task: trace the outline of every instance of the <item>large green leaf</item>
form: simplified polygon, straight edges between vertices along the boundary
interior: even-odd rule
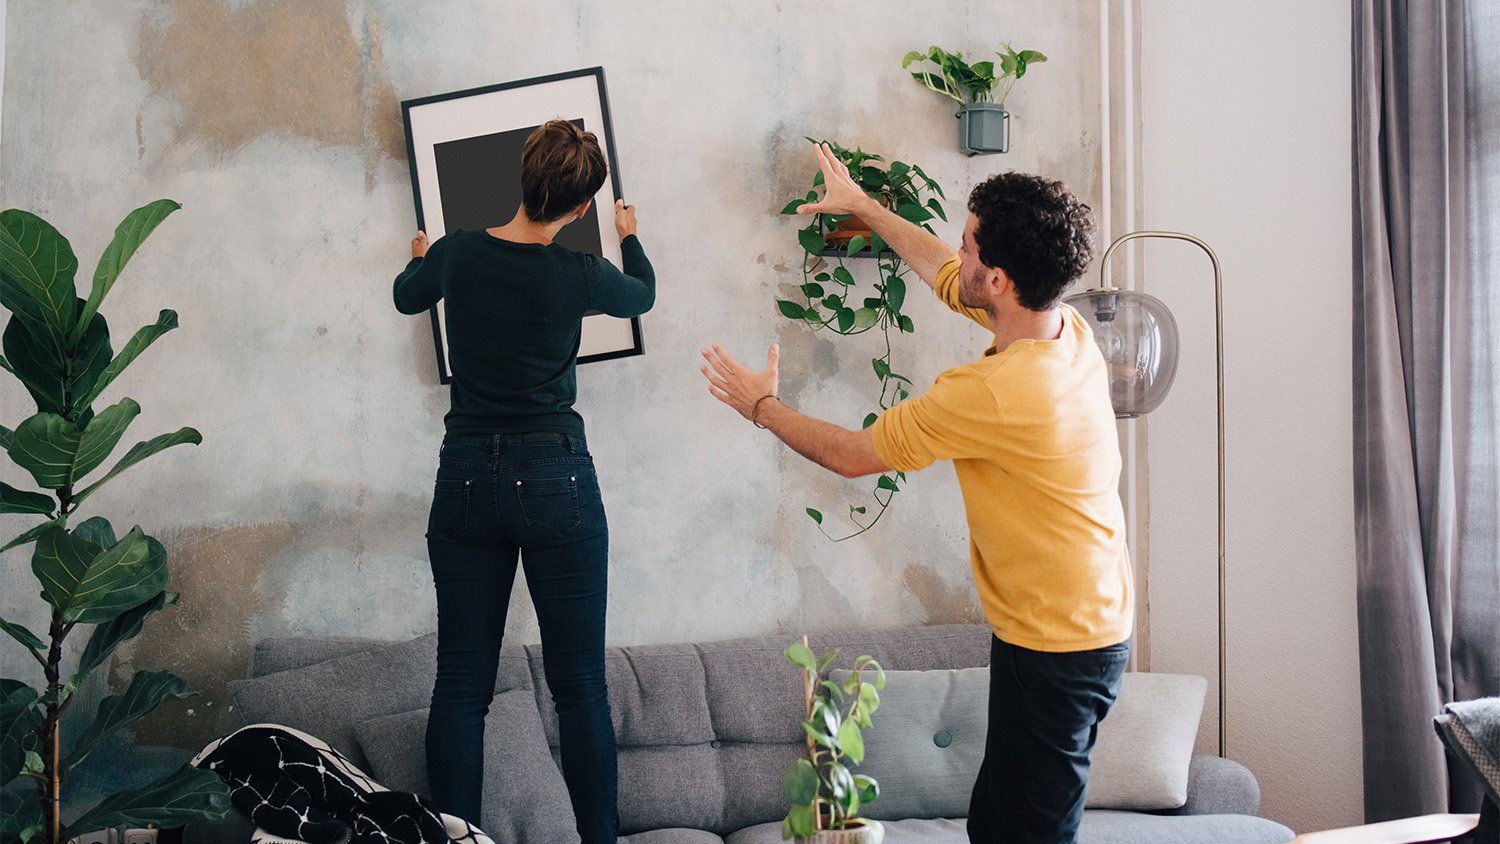
[[[71,478],[77,481],[102,464],[118,443],[125,431],[141,410],[139,404],[130,398],[124,398],[119,402],[105,409],[92,419],[82,433]]]
[[[89,575],[78,585],[74,607],[64,613],[64,621],[96,624],[107,623],[132,609],[164,589],[168,580],[167,552],[157,539],[144,535],[144,559],[137,562],[138,551],[130,544],[130,537],[140,533],[137,526],[125,538],[98,557],[90,567]]]
[[[95,516],[81,522],[72,528],[72,536],[90,543],[101,549],[109,548],[115,545],[118,539],[113,527],[105,517]]]
[[[65,410],[67,374],[66,358],[61,346],[46,326],[26,320],[19,316],[12,316],[8,322],[0,341],[12,371],[26,388],[40,411],[60,414]]]
[[[155,228],[170,214],[181,208],[179,203],[166,199],[160,199],[132,211],[117,227],[112,241],[102,254],[93,278],[91,293],[70,339],[75,343],[97,312],[101,303],[134,253]]]
[[[65,350],[47,328],[14,316],[10,319],[0,340],[12,371],[28,390],[40,411],[69,415],[74,410],[82,411],[88,406],[76,403],[80,396],[91,391],[112,357],[108,324],[101,315],[89,325],[78,344]],[[75,299],[76,308],[81,309],[85,302]]]
[[[92,560],[103,552],[102,548],[70,533],[59,524],[51,524],[42,533],[33,552],[32,568],[43,588],[43,598],[58,611],[71,607],[73,591],[86,574]]]
[[[58,489],[70,484],[75,455],[82,435],[75,424],[54,413],[39,413],[24,421],[17,427],[8,453],[14,462],[31,473],[38,485],[46,489]]]
[[[109,621],[144,602],[165,587],[167,578],[166,552],[159,543],[143,534],[139,527],[134,528],[118,542],[104,549],[59,527],[47,531],[41,536],[33,556],[33,571],[44,588],[44,597],[61,613],[65,622],[101,623]]]
[[[176,603],[179,598],[178,594],[163,591],[137,606],[121,614],[111,621],[96,626],[80,658],[80,664],[75,674],[79,680],[104,663],[119,644],[135,637],[141,631],[146,620],[170,604]]]
[[[6,633],[23,645],[36,651],[46,650],[46,644],[34,633],[25,626],[0,618],[0,630]]]
[[[60,344],[74,326],[76,293],[74,278],[78,264],[68,241],[50,224],[34,214],[16,209],[0,212],[0,304],[15,314],[50,327]]]
[[[91,387],[79,397],[75,399],[75,406],[87,407],[148,347],[158,338],[169,331],[178,327],[178,320],[176,312],[166,308],[160,312],[156,322],[138,330],[120,351],[118,355],[105,366]]]
[[[170,447],[182,444],[201,444],[202,438],[198,431],[190,427],[184,427],[173,433],[160,435],[150,440],[136,443],[107,474],[74,495],[74,502],[82,502],[115,476],[134,465]]]
[[[57,524],[57,520],[53,519],[39,524],[17,536],[0,548],[1,552],[35,541],[50,528]]]
[[[21,773],[26,751],[35,749],[37,742],[36,730],[42,719],[42,712],[35,706],[40,694],[25,684],[14,680],[0,680],[0,787],[9,782]]]
[[[40,841],[45,828],[45,821],[42,813],[41,804],[34,794],[24,794],[12,791],[0,792],[0,841],[28,844],[33,841]]]
[[[99,393],[95,387],[112,362],[113,353],[108,322],[100,313],[90,321],[81,340],[70,353],[72,363],[71,374],[68,383],[68,393],[75,422],[86,425],[87,419],[83,416]]]
[[[51,515],[55,506],[55,499],[43,494],[18,489],[0,481],[0,514],[32,514]]]
[[[182,679],[166,671],[152,672],[141,671],[135,674],[128,688],[122,693],[106,697],[99,705],[94,719],[80,736],[62,762],[62,771],[70,771],[78,765],[107,738],[143,717],[167,700],[181,700],[193,696]]]
[[[8,450],[14,437],[14,431],[0,424],[0,449]]]
[[[63,834],[64,839],[84,832],[125,824],[139,828],[153,826],[162,829],[176,829],[200,817],[219,822],[227,815],[230,807],[228,786],[213,772],[185,765],[178,770],[145,787],[117,793],[107,798],[67,827]]]

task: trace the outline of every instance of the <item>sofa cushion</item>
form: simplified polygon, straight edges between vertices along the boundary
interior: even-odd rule
[[[806,754],[805,742],[774,744],[721,742],[718,752],[718,760],[726,787],[726,800],[720,830],[727,833],[750,826],[783,818],[788,808],[782,785],[786,773],[796,759]]]
[[[723,742],[786,744],[802,741],[802,675],[782,655],[795,636],[770,638],[742,639],[696,645],[704,666],[715,735]],[[835,667],[849,667],[859,655],[873,655],[886,669],[923,670],[988,666],[990,629],[982,625],[940,625],[900,630],[811,635],[809,644],[817,654],[836,647],[841,652]]]
[[[547,747],[531,690],[512,690],[495,695],[486,719],[481,828],[497,843],[576,839],[574,818],[566,787]],[[359,744],[370,762],[372,775],[388,788],[430,796],[425,760],[425,736],[428,712],[426,708],[361,722],[355,726]]]
[[[1102,810],[1089,810],[1084,813],[1077,841],[1082,844],[1194,844],[1282,844],[1294,838],[1290,829],[1262,818],[1234,815],[1168,817]],[[967,844],[966,822],[962,819],[914,819],[882,822],[885,829],[884,844]],[[768,823],[741,830],[726,837],[726,844],[779,844],[781,840],[779,823]]]
[[[1078,837],[1079,844],[1193,844],[1283,844],[1296,837],[1290,829],[1267,819],[1244,815],[1161,816],[1127,811],[1087,810],[1084,814]]]
[[[719,829],[726,798],[725,783],[718,765],[717,752],[708,744],[692,746],[620,747],[618,754],[618,787],[619,831],[624,835],[656,829],[680,827],[710,830]]]
[[[710,718],[703,664],[693,644],[630,647],[611,647],[606,650],[605,667],[612,717],[619,747],[707,744],[715,739]],[[526,649],[531,665],[531,681],[536,691],[537,709],[542,713],[549,745],[558,745],[557,719],[550,691],[546,684],[544,655],[540,645],[529,645]]]
[[[436,666],[436,634],[430,634],[405,642],[353,653],[302,667],[228,684],[233,701],[245,724],[274,723],[292,727],[324,740],[358,766],[368,767],[354,735],[354,725],[361,721],[421,708],[429,703]],[[504,650],[496,690],[530,685],[523,652],[517,649]]]
[[[723,839],[713,833],[698,829],[668,828],[622,836],[618,839],[621,844],[723,844]]]
[[[987,729],[989,668],[972,668],[953,671],[887,671],[887,683],[866,741],[866,759],[857,771],[874,777],[881,785],[881,797],[866,812],[876,819],[961,817],[967,815],[972,787],[983,759]],[[1164,809],[1182,806],[1187,800],[1189,768],[1207,681],[1184,675],[1130,673],[1124,677],[1118,702],[1099,727],[1087,800],[1088,808]],[[847,673],[835,671],[834,682],[842,682]]]

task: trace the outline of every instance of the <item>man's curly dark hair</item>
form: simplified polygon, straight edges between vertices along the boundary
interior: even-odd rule
[[[1021,306],[1039,311],[1053,307],[1065,290],[1085,271],[1092,258],[1094,224],[1089,206],[1079,201],[1062,183],[1023,173],[1009,172],[996,175],[972,188],[967,208],[977,216],[975,238],[981,262],[988,267],[1004,270],[1014,282]]]

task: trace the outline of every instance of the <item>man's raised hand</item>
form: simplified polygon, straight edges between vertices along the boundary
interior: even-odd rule
[[[851,177],[846,168],[826,143],[814,146],[826,188],[825,195],[821,200],[801,205],[797,210],[799,214],[845,214],[858,213],[865,204],[873,202]]]

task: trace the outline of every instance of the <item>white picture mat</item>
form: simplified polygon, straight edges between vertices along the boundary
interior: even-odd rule
[[[591,73],[575,77],[415,105],[408,109],[414,168],[422,189],[420,199],[424,230],[432,242],[446,234],[434,147],[441,143],[536,126],[552,119],[582,120],[587,131],[594,132],[607,161],[614,161],[603,116],[599,77]],[[636,346],[632,320],[597,314],[584,318],[579,356],[585,356],[629,350]],[[614,224],[614,179],[607,179],[594,198],[603,256],[619,267],[623,261]],[[437,306],[444,372],[451,373],[446,336],[444,302]]]

